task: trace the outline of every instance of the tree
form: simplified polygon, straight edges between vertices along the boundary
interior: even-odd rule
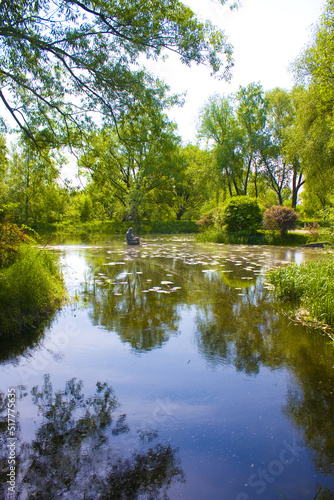
[[[200,118],[199,136],[206,139],[209,144],[213,145],[216,157],[217,168],[221,176],[223,182],[227,184],[230,196],[236,195],[240,195],[242,190],[240,179],[242,176],[242,170],[243,166],[241,153],[242,133],[239,126],[233,108],[231,97],[221,97],[216,95],[211,97],[201,111]]]
[[[11,201],[13,201],[17,204],[16,213],[16,219],[27,222],[30,220],[39,221],[51,221],[49,215],[53,212],[54,214],[51,219],[55,217],[57,212],[61,212],[61,206],[64,202],[63,196],[66,195],[66,188],[63,190],[57,183],[60,166],[66,161],[62,156],[46,146],[43,150],[35,148],[32,143],[23,135],[20,142],[15,146],[9,161],[8,187]]]
[[[334,61],[334,0],[327,0],[326,6],[316,31],[313,42],[295,63],[294,69],[297,80],[303,85],[304,89],[299,91],[299,104],[297,120],[302,144],[301,152],[306,175],[306,189],[312,198],[316,197],[322,208],[330,202],[334,177],[334,89],[333,65]]]
[[[7,190],[7,186],[6,179],[8,167],[8,151],[5,138],[3,135],[0,135],[0,208],[4,204],[6,200]],[[1,212],[0,217],[1,219]]]
[[[239,123],[243,130],[244,138],[242,148],[242,153],[244,165],[244,194],[247,196],[248,184],[252,174],[254,180],[255,196],[258,197],[258,186],[257,182],[258,174],[258,162],[259,150],[263,141],[264,130],[266,123],[268,107],[268,102],[265,98],[264,92],[262,86],[258,83],[251,83],[246,87],[240,86],[235,98],[237,103],[237,107],[236,111]]]
[[[268,184],[276,193],[279,205],[283,205],[284,190],[290,187],[292,168],[285,153],[286,131],[291,125],[293,121],[293,110],[290,98],[287,92],[281,89],[277,88],[267,92],[265,97],[268,104],[265,129],[261,139],[260,150],[260,154],[262,166],[262,174],[266,179]]]
[[[93,181],[100,186],[108,185],[112,196],[120,203],[120,217],[131,218],[135,220],[147,217],[152,219],[152,212],[158,205],[161,213],[173,203],[175,179],[179,165],[177,161],[179,149],[179,138],[174,135],[175,125],[167,120],[166,116],[151,109],[149,113],[140,116],[129,114],[118,124],[118,129],[122,137],[120,141],[115,128],[105,127],[98,132],[93,134],[85,152],[80,159],[80,165],[91,173]]]
[[[175,205],[176,207],[176,217],[178,220],[182,218],[192,219],[199,218],[200,214],[200,209],[203,204],[208,201],[212,192],[215,188],[217,177],[212,167],[212,159],[209,151],[203,150],[194,145],[189,144],[180,150],[180,157],[181,167],[176,178],[175,189],[177,197]]]
[[[291,98],[292,112],[292,118],[290,122],[286,127],[284,133],[285,137],[284,154],[291,165],[292,171],[292,208],[296,209],[300,189],[305,183],[305,167],[306,159],[303,154],[305,147],[305,135],[301,121],[302,111],[303,107],[302,103],[304,99],[305,90],[300,87],[296,87],[287,95]]]
[[[177,0],[98,0],[94,1],[88,0],[16,0],[3,0],[0,5],[0,98],[18,127],[37,143],[54,140],[76,143],[76,130],[94,113],[100,112],[108,122],[116,122],[129,110],[151,107],[152,102],[162,105],[162,85],[141,69],[134,69],[141,55],[151,58],[156,58],[168,51],[176,53],[184,64],[196,63],[209,65],[214,73],[226,77],[232,62],[231,47],[227,42],[223,32],[213,27],[209,22],[203,23],[197,20],[192,10]]]

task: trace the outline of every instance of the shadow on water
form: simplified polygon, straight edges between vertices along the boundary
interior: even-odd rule
[[[0,337],[0,363],[8,363],[15,364],[18,360],[20,356],[26,356],[37,347],[44,336],[45,331],[52,323],[55,317],[55,313],[50,317],[40,322],[38,326],[30,327],[26,327],[20,334]]]
[[[168,498],[167,490],[174,481],[184,481],[184,477],[177,454],[177,450],[160,441],[154,445],[153,441],[159,436],[153,433],[136,432],[135,442],[127,453],[122,438],[130,433],[125,414],[120,414],[118,410],[120,405],[109,384],[97,382],[97,391],[92,397],[85,397],[83,393],[83,383],[73,378],[68,381],[64,390],[54,392],[49,375],[45,375],[43,388],[33,387],[31,393],[33,405],[37,408],[40,422],[31,443],[21,440],[19,422],[15,430],[15,435],[18,439],[15,443],[15,456],[17,475],[15,483],[17,498],[35,498],[46,500],[61,498],[102,499],[135,499],[144,496],[151,500]],[[15,498],[8,491],[8,459],[11,440],[8,433],[7,411],[8,397],[0,392],[0,438],[1,442],[0,459],[1,498]],[[20,387],[20,399],[28,397],[24,387]]]

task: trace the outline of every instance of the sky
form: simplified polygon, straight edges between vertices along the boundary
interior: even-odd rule
[[[222,95],[228,95],[236,91],[240,85],[245,86],[252,82],[260,82],[266,91],[279,86],[288,90],[294,85],[293,76],[288,67],[299,55],[311,40],[312,31],[324,9],[325,0],[241,0],[241,7],[232,11],[226,6],[222,7],[218,0],[182,0],[202,19],[210,19],[214,25],[223,30],[234,49],[234,65],[230,84],[210,76],[210,71],[202,66],[187,67],[178,62],[171,56],[167,62],[160,61],[150,64],[149,69],[165,81],[175,93],[187,93],[184,108],[175,108],[169,112],[169,117],[178,124],[179,132],[184,142],[195,142],[199,112],[209,97],[215,93]]]

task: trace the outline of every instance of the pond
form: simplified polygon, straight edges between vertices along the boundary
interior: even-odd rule
[[[334,442],[332,425],[334,413],[334,346],[328,337],[291,321],[287,310],[274,301],[265,277],[266,269],[292,261],[301,262],[325,257],[325,251],[294,248],[204,244],[194,242],[191,237],[146,237],[141,246],[128,248],[120,236],[93,243],[63,242],[49,249],[59,254],[71,300],[42,331],[37,331],[16,345],[3,344],[1,354],[1,391],[10,398],[2,401],[1,452],[2,498],[16,498],[7,492],[12,480],[17,498],[61,499],[141,499],[228,500],[265,499],[312,500],[316,498],[334,498]],[[14,460],[15,469],[9,469],[8,459]],[[13,433],[9,433],[8,413]],[[11,402],[15,411],[9,414]]]

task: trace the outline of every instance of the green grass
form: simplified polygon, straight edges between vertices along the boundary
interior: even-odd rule
[[[288,246],[294,246],[303,245],[308,242],[308,235],[297,233],[288,233],[285,237],[281,237],[278,233],[273,234],[272,232],[266,231],[259,231],[255,234],[239,233],[234,233],[228,234],[217,228],[211,228],[197,235],[196,240],[203,242],[209,242],[231,244],[267,245]]]
[[[300,265],[295,264],[291,264],[271,270],[268,274],[268,280],[274,287],[275,295],[280,298],[292,301],[296,301],[296,312],[300,305],[308,312],[312,319],[328,325],[334,327],[334,258],[330,257],[320,261],[315,261]]]
[[[21,245],[18,256],[15,261],[10,267],[0,270],[0,338],[21,333],[30,327],[35,327],[49,315],[56,311],[65,295],[63,282],[59,266],[54,255],[48,251],[39,249],[28,245]]]

